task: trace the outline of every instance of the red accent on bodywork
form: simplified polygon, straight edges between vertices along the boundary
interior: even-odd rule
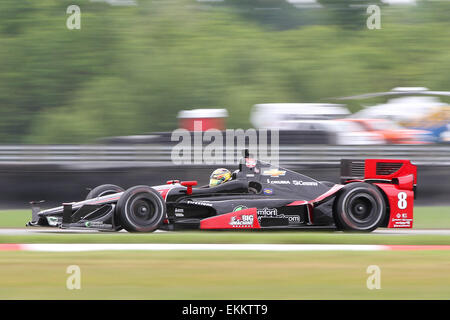
[[[168,184],[164,185],[154,186],[152,188],[159,192],[161,196],[162,196],[164,200],[166,200],[168,192],[172,189],[176,187],[179,187],[180,185],[176,183],[172,184]]]
[[[257,208],[248,208],[250,209],[245,209],[234,212],[223,214],[216,216],[204,219],[200,221],[200,229],[260,229],[260,226],[257,215]],[[250,215],[253,218],[249,218]]]
[[[310,203],[313,203],[321,201],[328,197],[332,195],[344,187],[344,185],[336,184],[329,190],[315,199],[310,201]]]
[[[184,186],[187,188],[186,193],[187,195],[191,195],[192,193],[192,187],[197,185],[197,181],[183,181],[180,183],[183,187]]]
[[[287,204],[287,206],[296,206],[308,204],[308,201],[302,200],[297,200],[299,201],[295,201],[291,203]]]
[[[409,175],[413,175],[413,184],[417,184],[417,167],[408,160],[386,159],[365,159],[365,168],[364,179],[390,179],[408,176]],[[395,172],[391,174],[387,175],[377,175],[376,171],[377,163],[402,163],[403,165]]]
[[[399,189],[409,190],[413,190],[414,188],[414,184],[415,176],[412,174],[404,176],[403,176],[396,178],[398,182],[398,185]]]
[[[364,180],[357,179],[354,179],[350,180],[346,180],[345,183],[346,184],[354,182],[364,182]]]
[[[157,190],[163,198],[165,200],[167,196],[167,194],[170,189],[170,188],[166,189]]]
[[[378,187],[383,190],[388,199],[390,211],[389,219],[388,228],[412,228],[413,224],[413,211],[414,191],[406,189],[402,189],[399,185],[392,184],[378,183],[373,183]],[[402,191],[406,196],[406,197],[399,195]],[[401,209],[405,203],[406,203],[406,207],[403,209]]]

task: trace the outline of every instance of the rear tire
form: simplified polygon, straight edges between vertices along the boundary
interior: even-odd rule
[[[359,183],[352,183],[345,186],[336,201],[334,208],[334,217],[338,228],[343,230],[350,231],[369,232],[374,230],[381,225],[385,218],[386,214],[386,205],[382,195],[376,187],[367,183]]]
[[[157,190],[147,186],[142,185],[133,187],[125,191],[117,203],[116,212],[122,227],[129,232],[153,232],[161,225],[166,216],[166,206],[164,200]]]
[[[106,184],[98,186],[90,191],[86,197],[86,201],[87,200],[95,198],[102,196],[105,196],[111,194],[122,192],[124,191],[124,189],[116,185],[110,184]]]

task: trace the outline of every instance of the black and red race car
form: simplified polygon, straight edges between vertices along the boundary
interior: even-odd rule
[[[357,160],[341,160],[341,184],[324,181],[319,181],[296,172],[253,159],[246,155],[232,176],[232,180],[218,186],[195,187],[198,181],[187,181],[169,180],[166,184],[151,187],[145,185],[135,186],[125,190],[117,186],[108,184],[97,187],[89,193],[84,201],[63,204],[62,206],[41,211],[37,203],[33,203],[32,219],[27,226],[51,226],[63,228],[86,228],[116,231],[124,229],[130,232],[151,232],[156,230],[215,229],[267,229],[276,230],[283,229],[334,228],[338,230],[371,231],[379,227],[398,228],[411,228],[413,224],[413,207],[418,169],[408,160],[375,159]]]

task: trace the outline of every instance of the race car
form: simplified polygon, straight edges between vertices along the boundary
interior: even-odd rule
[[[155,186],[138,185],[125,190],[118,186],[109,184],[99,186],[91,190],[84,201],[67,203],[55,208],[40,210],[40,203],[32,202],[32,220],[26,225],[36,227],[82,228],[113,231],[124,229],[130,232],[152,232],[156,230],[265,230],[325,228],[348,231],[370,232],[379,227],[398,228],[413,228],[413,206],[417,181],[417,168],[408,160],[376,159],[355,160],[341,159],[341,180],[339,184],[327,181],[318,181],[305,175],[261,161],[251,158],[247,152],[229,181],[217,186],[196,187],[197,181],[168,180],[166,184]]]

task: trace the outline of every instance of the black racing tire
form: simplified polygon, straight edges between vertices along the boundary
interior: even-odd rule
[[[166,206],[164,200],[158,191],[148,186],[141,185],[130,188],[124,192],[117,203],[116,212],[122,227],[129,232],[153,232],[161,225],[166,216]]]
[[[86,200],[93,199],[102,196],[104,196],[116,193],[122,192],[125,190],[124,189],[116,185],[110,184],[106,184],[98,186],[90,191],[86,197]],[[123,228],[119,225],[117,225],[114,230],[115,231],[119,231]]]
[[[356,183],[350,183],[343,188],[336,200],[333,213],[337,228],[346,231],[371,232],[381,225],[385,219],[386,213],[386,205],[383,196],[380,192],[377,187],[367,183],[358,182]]]
[[[110,184],[106,184],[98,186],[90,191],[86,197],[86,201],[87,200],[111,194],[122,192],[124,191],[124,189],[116,185]]]

